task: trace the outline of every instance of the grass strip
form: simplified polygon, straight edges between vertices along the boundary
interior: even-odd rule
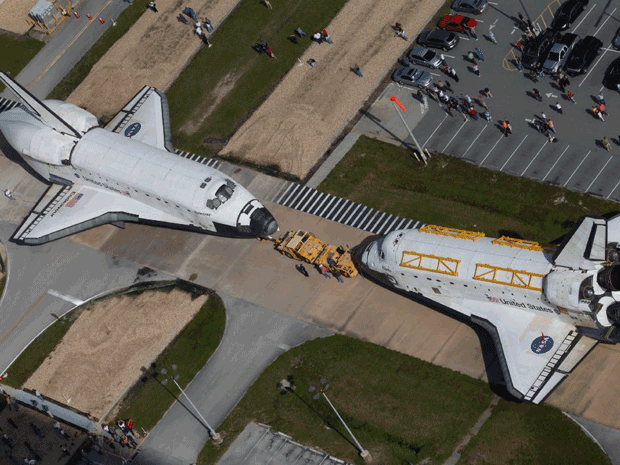
[[[40,50],[44,47],[45,43],[41,41],[16,34],[0,31],[0,70],[14,77],[18,75],[21,71]],[[5,86],[0,83],[0,93],[4,90]]]
[[[47,97],[49,99],[66,100],[70,94],[74,91],[90,72],[93,67],[105,54],[112,47],[116,41],[120,39],[147,10],[148,0],[134,0],[133,4],[126,8],[116,20],[116,26],[108,28],[100,38],[93,46],[71,70],[66,75]]]
[[[271,10],[256,0],[243,0],[235,10],[216,30],[212,38],[213,48],[203,47],[167,92],[175,143],[187,150],[210,156],[217,153],[237,129],[268,96],[297,60],[311,44],[309,37],[297,39],[297,45],[287,39],[298,26],[309,35],[326,27],[345,4],[347,0],[296,0],[280,3]],[[267,41],[278,58],[274,60],[265,54],[259,54],[251,47],[260,39]],[[195,126],[195,132],[186,130],[190,126]],[[204,118],[208,110],[209,116]]]
[[[154,427],[180,394],[174,383],[168,382],[165,386],[160,382],[167,377],[159,375],[156,379],[154,375],[165,367],[170,375],[179,375],[178,383],[183,389],[203,367],[219,345],[225,329],[225,305],[219,296],[212,294],[193,319],[177,336],[158,358],[146,373],[129,391],[121,403],[116,419],[122,419],[131,418],[140,432],[142,427],[147,431]],[[173,364],[177,365],[177,371],[170,369]]]
[[[17,389],[21,388],[23,385],[53,351],[60,342],[86,306],[82,306],[58,319],[34,340],[18,357],[11,365],[8,371],[9,375],[2,381]]]
[[[567,233],[582,215],[598,215],[607,214],[618,210],[618,204],[578,192],[476,166],[446,155],[434,154],[426,168],[412,158],[411,152],[403,148],[362,136],[337,166],[321,184],[319,190],[356,201],[385,212],[431,224],[483,232],[492,237],[505,235],[548,243]]]
[[[541,463],[571,465],[596,465],[611,464],[611,460],[601,450],[598,445],[588,438],[574,421],[562,414],[560,410],[544,405],[537,406],[529,403],[517,404],[501,400],[494,410],[492,415],[466,448],[458,464],[463,465],[485,464],[492,465],[528,465],[534,463]]]
[[[340,335],[311,341],[290,350],[282,355],[266,369],[218,429],[227,438],[224,446],[218,447],[209,442],[200,453],[199,464],[215,464],[250,420],[267,424],[275,430],[292,436],[294,441],[326,451],[330,454],[351,463],[363,463],[345,430],[324,399],[312,400],[313,393],[307,391],[310,385],[321,386],[320,377],[326,377],[330,387],[326,393],[362,445],[371,452],[376,463],[394,464],[417,463],[426,457],[433,458],[434,463],[440,463],[452,454],[462,435],[471,428],[490,402],[492,395],[486,383],[405,355],[381,346]],[[279,380],[293,376],[296,391],[282,395],[277,386]]]

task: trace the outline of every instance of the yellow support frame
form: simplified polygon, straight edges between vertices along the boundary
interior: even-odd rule
[[[420,228],[420,232],[429,233],[440,235],[475,241],[479,238],[485,237],[485,234],[481,232],[475,232],[450,228],[434,225],[426,225]]]
[[[400,265],[404,267],[421,270],[444,274],[452,276],[458,276],[458,270],[461,260],[445,257],[441,257],[429,254],[425,254],[409,251],[404,251]]]
[[[534,280],[538,278],[542,279],[546,275],[526,271],[500,267],[492,265],[477,263],[473,279],[481,281],[510,286],[529,290],[542,291],[542,282],[540,287],[534,284]],[[501,272],[508,274],[502,278]]]
[[[516,247],[528,250],[543,251],[543,249],[538,242],[520,239],[512,238],[508,236],[503,236],[499,238],[492,241],[493,244],[501,245],[505,245],[511,247]]]

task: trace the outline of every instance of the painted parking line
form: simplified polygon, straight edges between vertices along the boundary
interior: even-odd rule
[[[608,20],[612,17],[617,8],[617,6],[608,16],[605,20],[593,35],[595,37],[604,26]]]
[[[489,151],[479,165],[479,166],[483,167],[482,166],[488,157],[497,145],[497,144],[503,139],[501,138],[506,137],[502,134],[497,141]]]
[[[565,149],[560,156],[549,170],[545,176],[542,180],[543,183],[545,179],[546,179],[557,164],[566,152],[570,146],[569,144]]]
[[[467,121],[464,121],[460,128],[459,128],[447,144],[442,151],[442,153],[445,153],[446,150],[451,143],[458,134],[467,123]]]
[[[499,171],[503,171],[504,168],[508,163],[516,152],[527,138],[528,136],[529,135],[525,135],[525,136],[521,142],[506,161],[502,166]]]
[[[620,184],[620,179],[616,184],[612,190],[606,198],[607,199],[609,199],[611,196],[615,191]]]
[[[583,84],[590,74],[599,63],[609,50],[607,47],[596,62],[594,66],[591,67],[584,78],[581,82],[578,87],[579,87]],[[617,8],[615,8],[612,12],[605,20],[601,25],[594,35],[595,36],[612,16],[614,12],[615,12]]]
[[[439,124],[436,128],[427,139],[424,143],[423,146],[423,147],[427,145],[429,141],[441,126],[447,117],[449,115],[445,114],[447,115],[444,115],[444,118]]]
[[[584,162],[588,157],[591,152],[591,149],[586,155],[581,162],[574,171],[563,186],[564,188],[568,184],[574,175],[578,170]]]
[[[539,150],[536,154],[535,156],[526,167],[520,176],[524,176],[524,175],[527,170],[538,156],[544,148],[549,142],[548,139]]]
[[[572,33],[575,33],[577,29],[583,22],[587,17],[594,9],[597,5],[598,4],[594,4],[582,19],[572,31]]]
[[[614,157],[610,156],[609,160],[608,160],[591,183],[585,190],[585,192],[588,192],[589,190],[606,167],[612,159]]]
[[[488,126],[488,124],[484,126],[478,135],[472,142],[465,152],[463,153],[462,157],[464,158],[467,153],[471,148],[484,131]]]

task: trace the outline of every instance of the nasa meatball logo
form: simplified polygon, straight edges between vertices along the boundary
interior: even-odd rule
[[[125,136],[130,138],[134,136],[139,132],[141,128],[141,124],[136,122],[137,123],[133,123],[126,128],[124,132]]]
[[[549,336],[543,336],[538,337],[532,341],[531,346],[531,350],[536,354],[543,354],[549,352],[552,348],[554,344],[553,339]]]

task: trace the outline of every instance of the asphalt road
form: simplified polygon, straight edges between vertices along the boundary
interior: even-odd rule
[[[575,32],[581,37],[592,35],[602,40],[604,48],[586,74],[570,78],[571,84],[566,88],[575,94],[576,104],[572,104],[550,77],[543,77],[536,83],[515,67],[513,60],[519,53],[513,45],[522,33],[516,26],[515,19],[519,11],[524,12],[542,27],[549,23],[551,17],[543,2],[525,1],[491,3],[486,11],[478,17],[478,41],[463,38],[457,48],[445,53],[447,63],[455,68],[460,79],[457,83],[438,70],[432,70],[435,80],[450,80],[454,97],[461,98],[468,94],[476,103],[477,112],[483,111],[479,95],[484,88],[490,88],[493,97],[486,99],[492,115],[492,121],[465,119],[456,112],[452,117],[433,99],[425,106],[419,104],[410,90],[391,85],[383,96],[400,92],[403,100],[411,109],[406,118],[419,142],[430,149],[465,159],[480,166],[559,185],[572,190],[587,192],[620,202],[620,181],[616,174],[620,169],[620,120],[614,116],[620,111],[620,94],[603,88],[602,81],[607,67],[620,53],[610,47],[610,41],[619,25],[618,15],[619,1],[591,2],[588,8],[567,32]],[[384,111],[375,106],[371,110],[372,123],[366,122],[362,131],[372,136],[399,143],[402,139],[412,143],[399,119],[395,118],[391,106]],[[552,143],[533,127],[532,121],[544,112],[556,125],[558,143]],[[603,123],[588,112],[596,102],[595,97],[602,88],[605,96],[608,115]],[[471,72],[471,63],[466,59],[468,51],[473,51],[478,46],[484,53],[486,61],[479,61],[481,78]],[[507,119],[513,127],[513,135],[504,138],[500,122]],[[605,135],[612,141],[613,151],[607,152],[601,144]],[[540,103],[529,94],[535,86],[544,96]],[[495,45],[484,37],[490,29],[499,43]],[[562,107],[561,114],[553,108],[557,101]],[[550,9],[555,12],[558,3],[552,2]]]
[[[74,16],[68,17],[64,22],[54,33],[44,47],[18,75],[15,79],[38,98],[45,98],[82,57],[87,53],[93,45],[109,27],[113,27],[111,19],[116,19],[129,4],[122,0],[85,0],[77,9],[80,15],[79,20]],[[0,96],[13,99],[13,94],[5,90]],[[94,18],[91,22],[86,18],[89,12]],[[106,22],[102,25],[99,21],[100,16]]]

